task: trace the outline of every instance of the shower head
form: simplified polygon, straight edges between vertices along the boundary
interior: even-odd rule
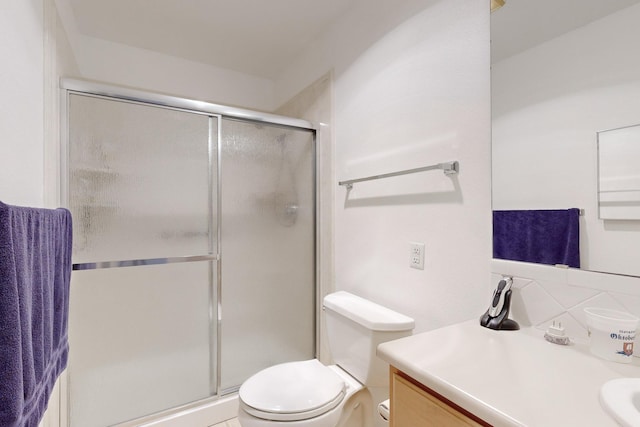
[[[275,138],[276,140],[276,141],[282,144],[286,141],[287,135],[288,134],[284,133],[279,135]]]

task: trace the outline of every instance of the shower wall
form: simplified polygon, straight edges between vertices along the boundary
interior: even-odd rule
[[[319,264],[317,268],[318,274],[317,282],[318,294],[320,298],[329,293],[335,291],[333,244],[333,222],[335,182],[335,176],[333,166],[333,141],[332,114],[333,72],[328,72],[297,94],[278,109],[276,113],[284,116],[301,118],[319,124],[320,128],[316,135],[317,171],[317,199],[321,201],[318,206],[316,222],[320,231],[317,243]],[[320,310],[317,341],[317,353],[320,360],[327,364],[332,363],[323,318],[324,312]]]
[[[316,348],[315,140],[313,130],[248,121],[206,113],[73,92],[68,95],[68,205],[74,215],[74,271],[71,284],[69,385],[70,427],[98,427],[114,425],[142,417],[150,418],[194,402],[208,402],[235,391],[244,380],[260,369],[278,363],[315,357]]]

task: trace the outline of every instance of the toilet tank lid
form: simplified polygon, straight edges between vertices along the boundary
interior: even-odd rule
[[[415,325],[414,319],[372,302],[365,299],[344,291],[339,291],[327,295],[324,299],[324,308],[331,310],[356,322],[373,331],[403,331],[412,330]]]

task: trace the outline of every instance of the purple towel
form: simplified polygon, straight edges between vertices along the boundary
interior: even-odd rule
[[[561,264],[576,268],[580,268],[579,231],[579,209],[574,208],[563,210],[506,210],[493,212],[493,258],[554,265]]]
[[[72,230],[71,214],[65,209],[40,209],[11,206],[0,202],[0,427],[36,427],[46,409],[49,397],[57,378],[66,366],[68,350],[67,331],[68,298],[71,269]]]

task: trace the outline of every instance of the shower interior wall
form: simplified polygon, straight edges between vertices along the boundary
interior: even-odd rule
[[[333,73],[329,71],[306,87],[277,109],[276,113],[284,116],[301,118],[316,124],[316,160],[317,190],[316,198],[318,205],[316,222],[318,227],[317,244],[317,289],[318,302],[325,295],[335,290],[333,233],[335,188],[334,181],[334,146],[332,121],[333,117]],[[331,363],[331,359],[324,324],[324,311],[319,310],[318,336],[316,338],[316,345],[318,356],[323,363]]]

